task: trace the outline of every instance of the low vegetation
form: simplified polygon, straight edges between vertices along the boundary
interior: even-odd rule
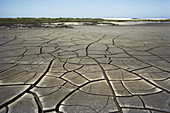
[[[105,21],[104,19],[100,19],[96,18],[95,19],[87,18],[0,18],[0,22],[1,26],[3,24],[37,24],[46,23],[50,23],[65,22],[98,22]]]
[[[19,24],[34,24],[49,23],[65,22],[91,22],[100,23],[104,22],[108,21],[107,22],[111,21],[118,22],[133,21],[162,21],[160,22],[170,21],[170,19],[162,20],[137,20],[139,19],[133,20],[107,20],[99,18],[0,18],[0,25],[4,25]]]

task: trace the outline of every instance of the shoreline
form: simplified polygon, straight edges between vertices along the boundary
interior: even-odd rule
[[[170,25],[170,22],[153,22],[149,21],[151,22],[147,21],[128,21],[124,22],[104,22],[100,23],[92,22],[62,22],[52,23],[48,23],[32,24],[8,24],[0,25],[0,29],[19,29],[34,28],[56,28],[54,29],[59,28],[75,28],[72,26],[136,26],[147,25],[145,26],[152,25]]]

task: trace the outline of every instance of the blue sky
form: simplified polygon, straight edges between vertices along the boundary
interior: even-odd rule
[[[170,0],[0,0],[0,17],[89,17],[110,18],[120,18],[124,17],[125,18],[129,17],[134,18],[170,18]]]

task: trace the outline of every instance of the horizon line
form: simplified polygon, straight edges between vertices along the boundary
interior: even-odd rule
[[[63,16],[59,17],[61,16],[56,17],[50,16],[18,16],[12,17],[14,16],[8,16],[10,17],[6,16],[4,17],[0,16],[0,18],[92,18],[93,20],[93,18],[108,19],[170,19],[170,17],[75,17],[67,16]]]

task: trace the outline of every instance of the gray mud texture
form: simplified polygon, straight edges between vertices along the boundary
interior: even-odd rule
[[[41,28],[29,29],[1,29],[0,32],[0,113],[170,113],[170,24],[160,24],[158,25],[126,26],[75,26],[71,29],[45,29]]]

